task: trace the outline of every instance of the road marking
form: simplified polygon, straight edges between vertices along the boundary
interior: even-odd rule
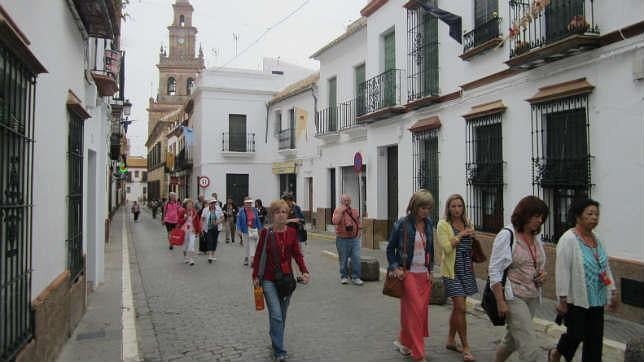
[[[136,330],[133,297],[130,273],[130,267],[128,243],[128,238],[125,225],[126,219],[123,217],[122,230],[122,318],[122,361],[140,361],[138,353],[138,346]]]

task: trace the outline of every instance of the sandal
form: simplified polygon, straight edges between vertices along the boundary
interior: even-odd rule
[[[466,362],[471,362],[475,361],[475,359],[473,355],[469,352],[465,352],[464,354],[463,352],[463,361]]]
[[[463,352],[455,345],[445,345],[445,347],[448,351],[449,350],[460,353]]]

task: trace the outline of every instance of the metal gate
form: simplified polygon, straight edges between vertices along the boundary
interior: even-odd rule
[[[244,197],[248,196],[249,190],[249,174],[226,174],[226,190],[227,198],[232,198],[236,206],[242,205]]]

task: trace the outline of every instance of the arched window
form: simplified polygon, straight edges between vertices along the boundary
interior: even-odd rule
[[[167,83],[167,94],[172,96],[176,94],[176,79],[173,77],[169,77]]]
[[[184,27],[185,25],[185,19],[184,15],[180,15],[179,22],[180,27]]]
[[[187,81],[187,85],[186,83],[187,89],[187,94],[190,95],[193,87],[195,86],[195,82],[193,78],[188,78]]]

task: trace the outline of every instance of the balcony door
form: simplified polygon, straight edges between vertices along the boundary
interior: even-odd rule
[[[328,94],[329,116],[329,126],[328,131],[337,131],[337,121],[338,117],[337,106],[337,78],[333,77],[328,80]]]
[[[396,66],[395,57],[395,32],[392,31],[384,36],[384,78],[382,79],[384,88],[384,106],[391,106],[395,104],[396,84],[396,75],[395,70]]]
[[[246,152],[246,115],[230,114],[229,117],[229,137],[230,151],[237,152]]]
[[[365,113],[365,83],[366,77],[365,64],[361,64],[355,68],[355,81],[356,103],[356,115],[361,115]]]

